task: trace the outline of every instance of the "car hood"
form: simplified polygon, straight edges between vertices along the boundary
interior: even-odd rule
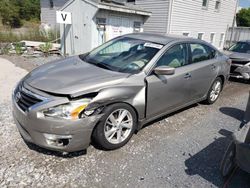
[[[246,53],[241,53],[229,51],[226,51],[225,54],[231,58],[229,59],[232,59],[234,61],[250,61],[250,54]]]
[[[34,70],[30,73],[24,78],[24,82],[34,88],[47,92],[58,94],[73,95],[73,94],[82,93],[95,92],[100,89],[106,87],[121,83],[121,82],[130,75],[126,73],[121,73],[107,70],[85,62],[81,60],[78,56],[68,58],[48,63]]]

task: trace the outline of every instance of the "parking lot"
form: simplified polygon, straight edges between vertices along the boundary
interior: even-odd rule
[[[0,150],[1,154],[0,159],[0,187],[17,186],[23,187],[27,186],[32,187],[223,187],[225,182],[220,175],[219,169],[219,165],[224,152],[230,140],[230,134],[237,129],[244,112],[250,88],[249,84],[231,80],[224,90],[220,98],[215,104],[211,106],[200,104],[193,105],[185,109],[169,115],[149,124],[137,134],[133,136],[132,140],[124,147],[118,150],[112,151],[102,151],[90,146],[87,152],[78,152],[63,156],[62,154],[45,150],[29,144],[25,144],[18,132],[12,118],[10,97],[12,89],[18,80],[22,78],[27,72],[4,59],[0,58],[0,68],[1,72],[0,77]],[[250,186],[250,176],[244,172],[237,170],[235,175],[229,183],[229,187],[246,188]]]

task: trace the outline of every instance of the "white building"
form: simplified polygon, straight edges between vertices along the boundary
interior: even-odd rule
[[[105,42],[118,36],[135,32],[142,32],[144,23],[148,18],[151,14],[151,12],[140,9],[138,6],[130,4],[119,2],[107,0],[69,0],[61,9],[61,11],[68,12],[72,13],[72,24],[66,26],[65,32],[62,24],[60,28],[62,38],[65,35],[66,43],[66,53],[70,55],[79,54],[88,52],[94,48]],[[61,42],[62,46],[62,49],[64,49],[64,37]]]
[[[199,38],[211,43],[218,48],[222,49],[224,44],[227,28],[232,26],[234,14],[237,7],[237,0],[108,0],[111,2],[126,2],[132,5],[136,5],[140,8],[153,13],[152,14],[143,26],[145,32],[164,34],[175,34],[184,35],[196,38]],[[55,15],[53,19],[51,15],[55,14],[55,9],[59,9],[62,4],[71,0],[41,0],[42,10],[41,14],[42,22],[48,22],[52,26],[55,19]],[[87,0],[85,1],[98,3],[102,2],[102,0]],[[54,9],[48,8],[52,1],[55,7]],[[83,12],[89,12],[84,9]],[[94,44],[90,47],[96,46]],[[111,39],[108,36],[107,39]]]
[[[144,25],[144,31],[162,34],[175,34],[184,35],[196,38],[199,38],[211,43],[219,49],[223,48],[226,32],[228,27],[232,26],[234,16],[237,4],[237,0],[130,0],[135,4],[144,9],[152,12],[152,15]]]

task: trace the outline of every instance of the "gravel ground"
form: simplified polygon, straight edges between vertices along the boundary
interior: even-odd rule
[[[197,104],[163,118],[148,125],[132,138],[132,140],[124,147],[118,150],[107,152],[96,149],[91,145],[87,152],[77,152],[65,156],[61,154],[42,149],[36,146],[25,144],[21,138],[13,122],[11,114],[11,106],[10,99],[11,89],[15,84],[26,72],[7,61],[0,58],[0,91],[2,91],[0,97],[0,150],[1,154],[0,159],[0,187],[118,187],[222,187],[224,182],[219,173],[219,164],[223,154],[230,140],[229,137],[230,133],[238,128],[247,99],[250,86],[239,82],[231,82],[225,89],[217,103],[211,106]],[[250,187],[250,179],[248,174],[238,170],[231,182],[229,187],[241,188]]]
[[[27,57],[19,56],[12,54],[14,55],[0,55],[0,58],[3,58],[8,60],[12,62],[18,67],[19,67],[28,71],[30,71],[39,66],[48,62],[56,60],[63,58],[63,57],[56,55],[52,55],[48,57]]]

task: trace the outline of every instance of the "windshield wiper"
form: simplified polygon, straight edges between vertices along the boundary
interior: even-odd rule
[[[101,68],[102,68],[113,71],[113,69],[109,66],[107,64],[97,63],[92,63],[95,65]]]
[[[99,67],[102,68],[113,71],[115,71],[111,68],[112,67],[107,64],[102,63],[98,63],[94,61],[89,59],[90,60],[86,60],[86,58],[83,58],[82,60],[88,63]]]
[[[98,63],[95,62],[90,60],[86,60],[84,57],[82,60],[90,64],[103,68],[110,70],[111,70],[109,66],[108,68],[108,66],[104,64]]]

